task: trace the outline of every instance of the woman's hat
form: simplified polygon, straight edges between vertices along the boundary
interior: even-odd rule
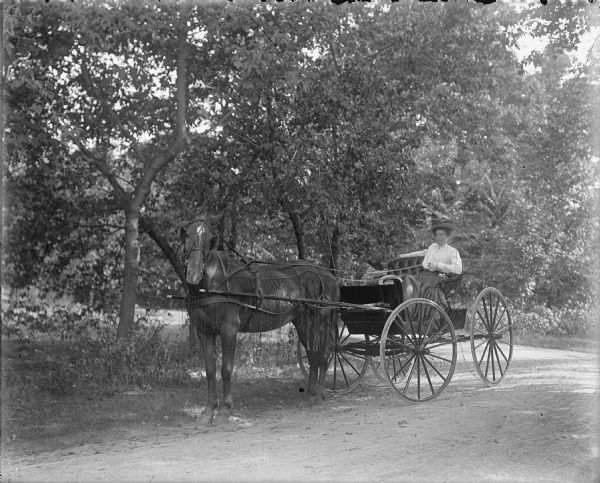
[[[431,219],[431,229],[434,234],[437,229],[444,229],[448,231],[456,231],[456,225],[448,217],[444,216],[439,216]]]

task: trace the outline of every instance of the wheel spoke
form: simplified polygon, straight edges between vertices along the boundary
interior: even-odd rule
[[[414,325],[414,321],[412,317],[409,317],[408,320],[407,324],[410,328],[410,334],[407,334],[407,336],[411,341],[414,347],[417,348],[419,343],[415,331]],[[409,315],[411,314],[406,314]]]
[[[431,328],[433,321],[433,317],[431,320],[430,318],[429,325],[428,323],[426,331],[423,337],[426,338],[428,335]]]
[[[426,344],[426,347],[431,350],[432,349],[443,346],[447,345],[450,343],[452,343],[452,339],[437,339],[441,341],[440,343],[434,345]]]
[[[386,340],[386,354],[389,350],[393,355],[396,351],[400,350],[401,351],[405,350],[405,347],[403,343],[399,341],[395,338],[391,338],[387,337]]]
[[[435,391],[432,384],[430,376],[425,363],[425,359],[426,358],[422,357],[423,362],[422,363],[423,368],[430,388],[433,396],[435,393]]]
[[[337,356],[338,363],[344,379],[346,386],[349,386],[348,382],[348,378],[345,371],[341,360],[339,354],[335,355]],[[335,389],[335,386],[334,387]]]
[[[492,376],[494,381],[496,380],[495,369],[494,354],[493,349],[494,345],[494,341],[492,339],[491,341],[489,353],[491,357],[492,369]]]
[[[482,302],[484,310],[485,318],[486,322],[484,324],[489,331],[490,329],[488,314],[488,310],[485,298],[486,297],[482,298]]]
[[[489,332],[489,326],[483,318],[480,313],[478,309],[477,311],[477,314],[481,320],[484,325],[484,326]]]
[[[498,370],[500,371],[500,376],[502,379],[503,373],[503,372],[499,357],[496,347],[496,344],[493,345],[494,352],[498,366]]]
[[[489,339],[485,339],[484,340],[483,339],[480,343],[473,348],[477,349],[478,348],[485,343],[489,341]]]
[[[489,348],[486,363],[485,377],[487,378],[488,374],[488,370],[489,366],[491,351],[491,340],[490,343],[487,347]]]
[[[432,357],[442,360],[451,364],[452,364],[453,361],[440,356],[435,354],[430,353],[429,356]]]
[[[493,327],[492,328],[493,332],[497,330],[497,328],[502,320],[502,319],[506,313],[506,307],[503,307],[503,311],[501,315],[498,319],[494,321],[495,323]]]
[[[403,393],[406,393],[408,387],[412,378],[412,376],[414,369],[414,358],[413,361],[410,367],[409,371],[409,375],[407,379],[406,383],[403,390]]]
[[[507,324],[503,324],[503,326],[502,327],[498,327],[492,332],[495,334],[501,334],[509,330],[509,326]]]
[[[341,332],[339,335],[338,333],[338,340],[337,345],[340,346],[345,345],[345,343],[351,336],[351,334],[349,333],[342,339],[341,340],[342,334]],[[343,333],[343,328],[342,331]]]
[[[424,359],[433,369],[444,382],[446,381],[446,379],[437,369],[432,363],[425,355],[424,358]]]
[[[395,380],[399,373],[402,372],[405,374],[403,370],[415,357],[414,355],[415,354],[411,355],[410,359],[408,359],[406,363],[402,365],[398,371],[395,371],[395,363],[396,359],[394,357],[393,362],[393,368],[395,372],[394,371],[393,379]]]
[[[417,399],[421,400],[420,399],[420,357],[417,357],[417,362],[416,360],[417,366]]]
[[[416,347],[416,343],[414,339],[408,334],[407,334],[406,330],[400,322],[404,322],[404,321],[401,317],[399,323],[396,317],[393,321],[393,322],[396,326],[400,332],[400,333],[404,335],[409,342],[414,346],[412,347]]]
[[[418,333],[420,337],[422,333],[423,308],[422,304],[419,304],[418,307]],[[419,371],[419,361],[417,358],[417,371]]]
[[[418,306],[419,308],[418,325],[419,345],[421,346],[424,338],[423,331],[424,319],[429,318],[429,322],[427,326],[429,328],[431,325],[433,320],[428,317],[428,306],[424,306],[424,304],[419,304]]]
[[[508,364],[509,360],[508,359],[502,350],[500,346],[496,344],[497,350],[499,350],[502,355]]]
[[[485,347],[481,357],[479,361],[478,366],[481,366],[483,359],[488,348],[490,343],[490,341],[488,338],[487,342],[486,347]]]
[[[346,357],[343,353],[340,353],[340,355],[346,362],[354,371],[356,374],[360,375],[360,373],[354,366]]]
[[[334,390],[336,386],[337,374],[337,368],[338,364],[336,363],[337,359],[337,353],[334,353],[334,362],[333,381],[333,386]]]
[[[493,316],[492,319],[492,328],[493,330],[495,326],[496,316],[498,312],[498,308],[501,300],[499,297],[496,297],[496,303]]]
[[[440,328],[434,333],[432,337],[428,339],[428,344],[437,342],[437,341],[441,340],[443,335],[447,332],[446,331],[445,329],[449,327],[447,322],[445,322],[444,326]]]

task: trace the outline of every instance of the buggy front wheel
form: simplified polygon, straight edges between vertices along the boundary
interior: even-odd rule
[[[382,332],[380,346],[380,372],[389,385],[404,399],[411,402],[429,401],[440,395],[449,383],[454,373],[457,360],[457,339],[451,320],[443,309],[433,301],[421,298],[414,298],[403,303],[390,314]]]

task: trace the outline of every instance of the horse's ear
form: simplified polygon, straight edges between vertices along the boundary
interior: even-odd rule
[[[187,234],[185,227],[182,225],[179,229],[179,236],[181,240],[184,240]]]
[[[214,227],[217,226],[222,222],[225,215],[225,213],[223,212],[209,219],[209,224]]]

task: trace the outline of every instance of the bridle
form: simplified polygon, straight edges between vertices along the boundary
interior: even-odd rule
[[[199,218],[185,224],[180,228],[186,230],[186,236],[187,234],[187,229],[190,225],[201,222],[209,229],[212,234],[211,240],[216,237],[220,241],[224,243],[230,251],[237,255],[246,266],[250,266],[251,262],[247,261],[242,255],[229,244],[217,229],[213,226],[204,218]],[[196,241],[204,231],[201,232],[197,231],[193,243],[194,247],[186,253],[185,246],[185,241],[182,242],[183,251],[182,255],[184,256],[183,262],[184,266],[191,255],[196,251],[202,251],[203,260],[205,261],[210,251],[210,243],[209,241],[207,250],[205,244],[202,246],[194,246],[197,245]],[[202,270],[203,272],[205,268],[205,263],[203,263]]]
[[[206,243],[199,243],[200,238],[205,232],[204,228],[201,230],[196,230],[195,237],[192,242],[192,247],[188,252],[186,249],[186,240],[182,240],[182,262],[184,266],[187,265],[187,262],[192,254],[197,251],[202,251],[203,262],[200,272],[204,274],[206,266],[206,261],[210,247],[210,240]],[[182,226],[180,230],[185,230],[186,237],[187,239],[187,228],[195,223],[202,222],[203,226],[208,226],[214,234],[215,230],[205,219],[201,218],[192,221]]]

